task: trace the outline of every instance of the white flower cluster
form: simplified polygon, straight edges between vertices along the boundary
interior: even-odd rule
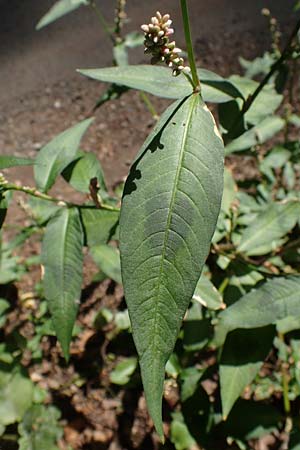
[[[142,25],[141,28],[145,35],[145,39],[144,43],[145,47],[145,53],[152,55],[151,64],[155,64],[159,62],[164,62],[173,69],[173,75],[176,76],[182,72],[186,73],[190,73],[190,67],[184,65],[184,59],[178,55],[183,51],[181,49],[176,47],[175,41],[170,42],[169,37],[174,33],[174,29],[171,26],[172,22],[169,14],[162,15],[158,10],[155,16],[151,18],[151,23]]]

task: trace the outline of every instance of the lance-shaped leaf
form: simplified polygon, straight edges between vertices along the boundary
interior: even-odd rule
[[[236,152],[244,151],[255,145],[260,145],[272,138],[276,134],[281,131],[285,124],[284,120],[277,116],[270,115],[261,122],[240,136],[233,140],[226,146],[225,151],[226,155]]]
[[[192,93],[192,88],[188,80],[184,76],[172,77],[170,70],[165,67],[146,65],[131,65],[127,66],[96,69],[79,70],[80,73],[90,78],[101,81],[123,85],[134,89],[141,90],[160,97],[176,99],[185,97]],[[202,94],[204,101],[216,103],[228,102],[234,98],[243,97],[239,90],[229,81],[210,71],[201,68],[198,72],[202,85]]]
[[[275,326],[270,326],[248,330],[237,329],[228,335],[223,349],[220,364],[220,380],[222,407],[224,420],[226,419],[234,404],[247,385],[251,383],[260,369],[271,348],[275,335]]]
[[[287,276],[285,277],[279,277],[268,281],[259,288],[248,293],[235,303],[220,314],[215,331],[215,345],[221,345],[224,343],[227,333],[239,328],[248,329],[262,327],[273,324],[280,320],[290,316],[300,316],[300,276]]]
[[[146,141],[132,167],[125,185],[120,222],[120,239],[122,274],[125,293],[131,319],[134,339],[139,354],[142,377],[149,410],[159,434],[163,435],[161,412],[165,365],[173,349],[183,317],[193,295],[204,263],[208,253],[211,239],[214,231],[221,204],[223,184],[223,143],[211,114],[199,96],[195,94],[172,105],[162,117],[156,128]]]
[[[62,175],[66,181],[70,183],[72,187],[80,192],[86,193],[90,193],[90,183],[91,179],[96,178],[99,188],[101,189],[100,194],[107,191],[103,171],[99,161],[94,153],[78,151],[78,159],[69,164],[62,173]]]
[[[83,256],[82,252],[83,240],[83,234],[78,209],[72,209],[63,208],[48,223],[43,241],[42,252],[42,263],[45,269],[44,282],[44,286],[45,294],[52,317],[54,328],[63,350],[65,357],[68,358],[69,354],[69,345],[80,299],[82,279]]]
[[[77,151],[81,140],[85,132],[92,122],[93,118],[85,120],[66,130],[57,136],[39,151],[36,160],[34,168],[34,174],[36,183],[39,190],[46,192],[51,188],[55,181],[57,176],[73,161],[77,158]]]
[[[255,255],[263,255],[273,250],[279,246],[283,237],[291,230],[294,228],[300,215],[300,206],[299,201],[291,200],[284,203],[272,203],[251,222],[247,228],[243,231],[238,249],[239,252],[244,253],[250,256]]]
[[[37,24],[36,29],[38,30],[44,27],[57,20],[63,16],[73,11],[83,5],[88,5],[88,0],[58,0],[50,9],[41,19]]]

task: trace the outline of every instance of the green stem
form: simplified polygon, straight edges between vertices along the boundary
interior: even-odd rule
[[[148,109],[151,114],[153,118],[153,119],[157,121],[159,118],[159,116],[153,104],[146,93],[142,91],[140,91],[140,96],[142,100]]]
[[[99,21],[105,32],[111,40],[114,45],[115,43],[115,38],[113,33],[108,25],[108,24],[102,13],[95,0],[90,0],[90,5],[97,17]]]
[[[200,92],[201,90],[200,82],[197,71],[194,54],[190,28],[190,24],[187,4],[186,0],[181,0],[181,6],[184,28],[185,38],[188,55],[189,63],[191,70],[193,84],[194,92]]]
[[[3,183],[0,188],[4,191],[15,191],[22,192],[28,195],[38,198],[42,200],[51,202],[63,207],[75,207],[83,209],[91,209],[91,205],[83,205],[65,201],[60,199],[41,192],[34,188],[24,186],[20,186],[12,183]],[[119,209],[106,204],[100,204],[100,209],[103,209],[116,212],[120,211]]]

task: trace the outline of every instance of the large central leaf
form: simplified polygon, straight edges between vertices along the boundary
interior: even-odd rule
[[[219,212],[222,197],[223,179],[223,144],[211,114],[199,95],[195,94],[170,106],[142,148],[131,170],[125,186],[120,223],[120,235],[122,274],[126,298],[132,323],[133,335],[140,359],[142,376],[148,407],[158,432],[162,436],[161,405],[165,365],[173,349],[183,317],[192,297],[207,255]]]

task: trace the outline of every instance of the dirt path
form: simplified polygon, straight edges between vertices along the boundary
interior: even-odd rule
[[[79,67],[91,67],[104,66],[111,63],[111,44],[99,28],[97,20],[91,13],[88,8],[82,8],[39,32],[34,29],[37,22],[55,0],[0,0],[0,103],[14,102],[29,92],[34,92],[48,85],[73,78],[75,69]],[[222,41],[224,33],[238,33],[242,40],[242,31],[251,31],[255,40],[265,25],[264,19],[260,15],[261,8],[267,6],[271,8],[275,15],[286,21],[290,16],[291,2],[282,0],[189,0],[190,5],[194,40],[217,38]],[[128,0],[128,7],[129,16],[131,21],[127,29],[139,29],[140,24],[158,8],[171,13],[179,30],[180,22],[179,2],[172,0],[154,0],[150,2],[145,0]],[[98,0],[107,19],[112,18],[114,1],[110,0]],[[179,32],[177,39],[181,40]],[[136,58],[141,59],[142,54]]]

